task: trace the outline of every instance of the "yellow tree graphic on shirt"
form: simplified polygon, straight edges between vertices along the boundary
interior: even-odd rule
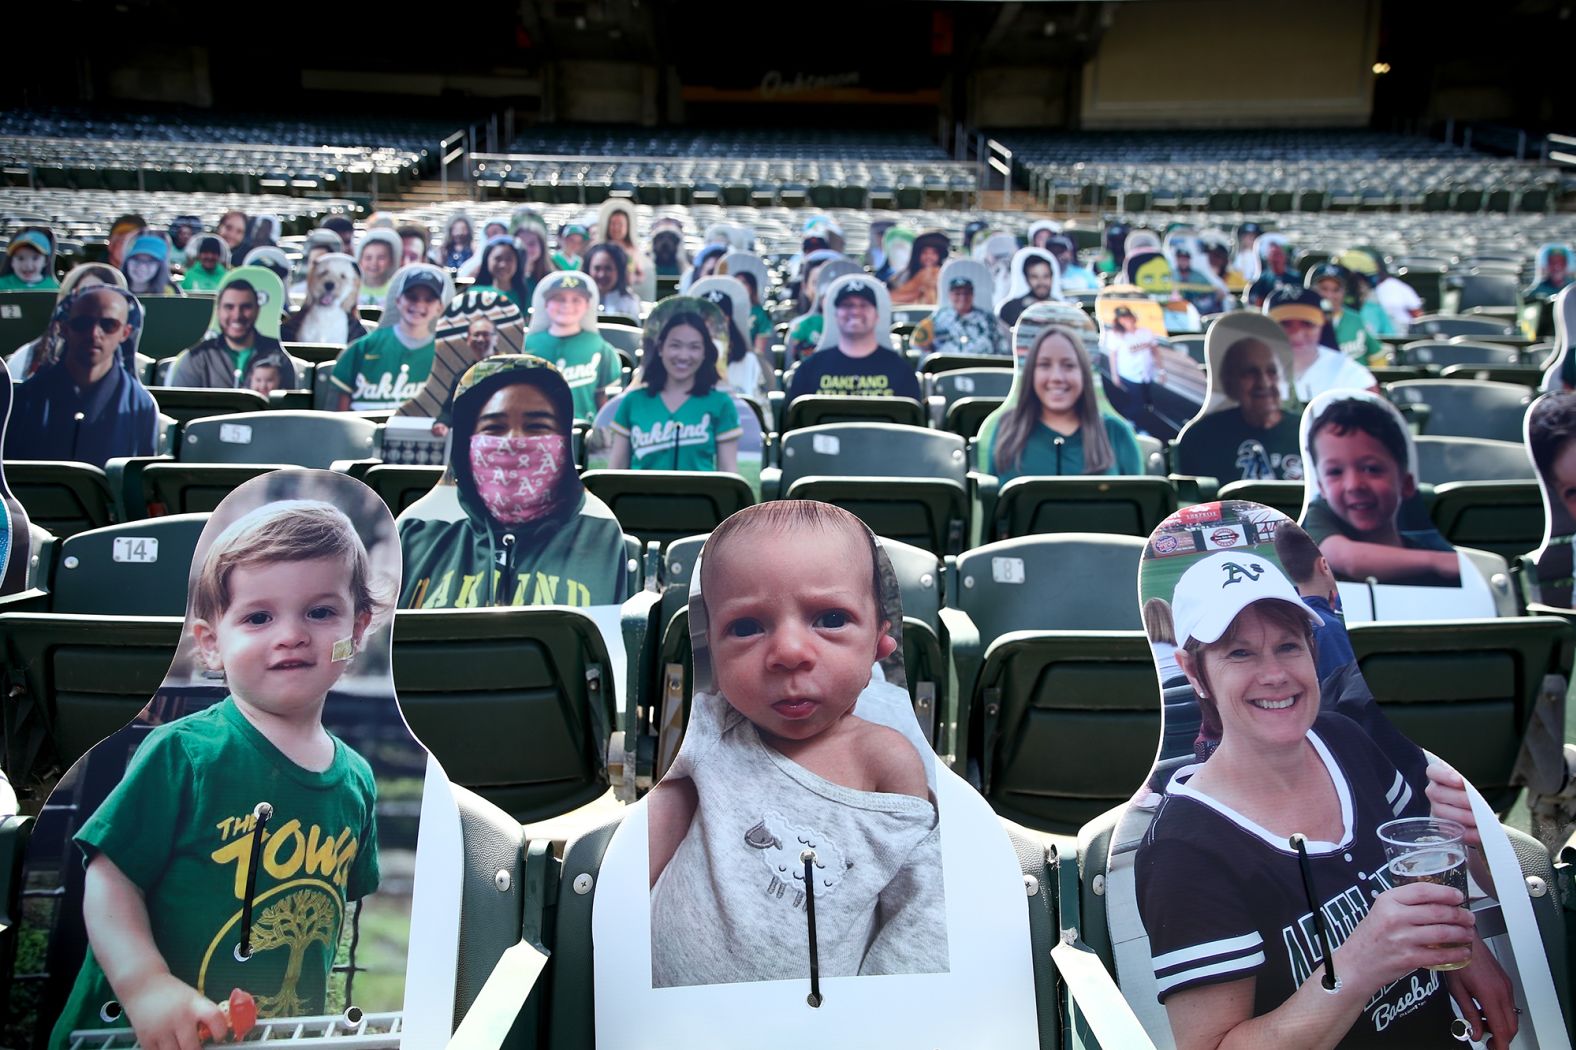
[[[308,1004],[297,992],[307,950],[315,943],[323,945],[325,950],[333,950],[336,909],[327,895],[317,890],[303,889],[268,907],[254,924],[252,946],[254,953],[284,947],[289,949],[287,968],[277,995],[256,997],[260,1015],[270,1017],[296,1016],[304,1012]]]

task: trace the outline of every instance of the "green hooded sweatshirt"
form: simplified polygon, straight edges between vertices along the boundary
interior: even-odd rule
[[[605,504],[585,491],[571,463],[566,462],[559,488],[560,510],[534,522],[511,527],[493,520],[478,494],[470,465],[469,448],[480,410],[498,389],[517,383],[530,383],[547,395],[562,422],[567,449],[573,408],[567,383],[554,365],[529,355],[491,357],[467,370],[455,390],[450,464],[465,517],[455,520],[401,518],[398,527],[405,565],[399,608],[446,608],[556,604],[579,607],[616,605],[628,598],[627,556],[621,527]]]

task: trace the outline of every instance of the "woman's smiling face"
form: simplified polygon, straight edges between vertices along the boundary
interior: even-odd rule
[[[1290,744],[1305,737],[1319,711],[1320,695],[1314,657],[1300,612],[1290,616],[1266,616],[1263,601],[1250,604],[1238,614],[1221,638],[1193,654],[1185,654],[1184,667],[1197,688],[1213,700],[1221,716],[1223,742],[1234,736],[1257,747]]]

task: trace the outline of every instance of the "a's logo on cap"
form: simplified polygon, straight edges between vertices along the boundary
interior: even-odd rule
[[[731,303],[730,299],[724,292],[719,289],[713,289],[704,293],[701,297],[705,300],[716,304]]]
[[[850,292],[867,292],[870,290],[868,286],[865,282],[856,279],[845,286],[845,291]]]
[[[1235,562],[1226,562],[1220,567],[1226,575],[1226,581],[1221,585],[1223,589],[1228,586],[1246,579],[1251,582],[1256,582],[1266,571],[1260,563],[1250,563],[1246,566]]]
[[[571,275],[562,279],[560,283],[560,288],[571,289],[580,289],[582,285],[579,277]]]

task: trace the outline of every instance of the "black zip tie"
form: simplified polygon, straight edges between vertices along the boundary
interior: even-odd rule
[[[242,963],[248,961],[252,954],[251,945],[254,899],[258,869],[261,859],[263,837],[267,824],[273,813],[273,807],[268,802],[259,802],[253,810],[254,824],[252,845],[246,880],[241,922],[241,938],[235,952],[235,958]]]
[[[352,921],[351,936],[348,954],[348,968],[345,981],[345,998],[347,1005],[347,1015],[354,1002],[353,989],[353,982],[357,971],[356,958],[359,942],[359,926],[365,897],[356,899]]]
[[[819,973],[818,950],[815,921],[814,892],[814,866],[816,855],[814,850],[807,848],[801,852],[801,859],[804,864],[804,875],[808,932],[810,987],[807,1003],[813,1008],[818,1008],[823,1002],[819,984]]]
[[[1325,970],[1321,982],[1325,990],[1331,992],[1338,990],[1339,982],[1334,970],[1332,949],[1324,915],[1314,893],[1311,867],[1306,848],[1306,837],[1299,832],[1290,837],[1290,845],[1297,851],[1303,887],[1324,956]]]

